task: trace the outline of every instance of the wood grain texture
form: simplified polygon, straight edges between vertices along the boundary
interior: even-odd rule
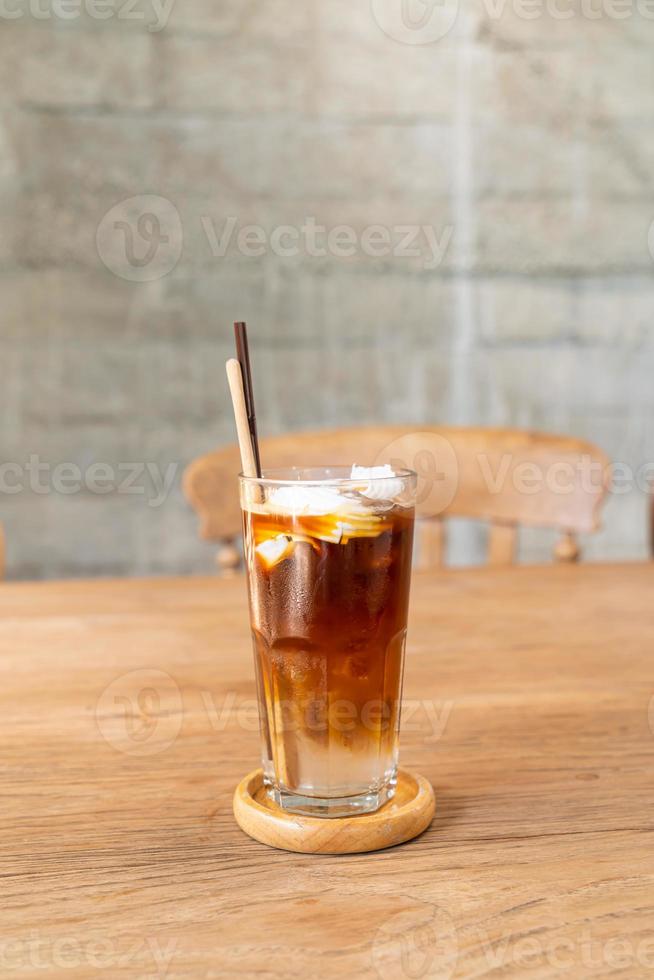
[[[240,778],[258,763],[254,682],[243,581],[235,579],[0,584],[1,834],[0,951],[4,968],[21,976],[219,978],[411,977],[649,977],[654,966],[654,926],[652,671],[654,564],[580,565],[415,574],[408,642],[401,764],[428,777],[438,802],[434,823],[420,838],[394,849],[366,855],[318,857],[271,850],[249,839],[234,823],[231,795]]]
[[[419,476],[416,539],[419,566],[439,567],[443,561],[442,518],[466,518],[490,523],[489,557],[492,565],[513,563],[516,531],[512,539],[507,528],[521,525],[561,530],[567,547],[554,549],[555,560],[572,561],[578,553],[575,534],[596,531],[610,476],[610,461],[594,444],[576,438],[522,430],[481,428],[382,426],[290,434],[261,440],[261,454],[264,471],[277,467],[390,463],[416,470]],[[241,519],[236,476],[240,468],[238,447],[228,446],[195,460],[184,473],[184,491],[199,517],[201,536],[226,546],[228,558],[220,558],[220,564],[233,570],[233,541],[241,535]]]
[[[242,779],[235,791],[233,801],[234,815],[240,827],[253,838],[266,845],[295,852],[317,854],[350,854],[376,851],[403,843],[416,837],[428,827],[434,815],[435,803],[433,789],[424,777],[400,769],[394,798],[374,813],[350,817],[323,819],[287,813],[270,800],[264,788],[262,770],[258,769]]]

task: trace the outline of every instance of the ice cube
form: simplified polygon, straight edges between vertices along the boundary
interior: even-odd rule
[[[355,498],[345,496],[334,487],[324,486],[289,485],[276,488],[271,494],[268,501],[267,509],[275,513],[283,514],[287,513],[299,516],[319,516],[360,511],[364,509],[363,503]]]
[[[280,534],[273,538],[268,539],[260,543],[255,549],[256,552],[260,557],[265,567],[269,569],[273,567],[292,553],[294,542],[291,536],[284,534]]]
[[[395,471],[388,463],[380,466],[366,467],[354,464],[351,471],[351,479],[361,480],[363,484],[361,491],[362,495],[371,500],[381,501],[385,500],[390,501],[401,494],[403,487],[402,480],[396,476]]]

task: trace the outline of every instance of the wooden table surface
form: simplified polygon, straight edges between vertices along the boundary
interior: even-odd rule
[[[258,760],[253,677],[243,582],[202,579],[0,585],[1,793],[0,974],[16,976],[374,978],[653,976],[654,970],[654,564],[481,570],[415,575],[406,674],[402,763],[427,775],[437,791],[437,816],[430,830],[410,844],[370,855],[338,857],[296,855],[265,848],[246,837],[233,822],[230,803],[234,785]]]

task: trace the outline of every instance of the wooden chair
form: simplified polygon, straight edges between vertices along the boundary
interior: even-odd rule
[[[418,489],[417,567],[428,568],[443,565],[445,546],[445,522],[449,517],[480,520],[490,523],[488,561],[494,566],[511,565],[515,560],[517,529],[520,525],[556,529],[561,533],[554,550],[555,561],[574,562],[580,557],[577,534],[596,530],[610,475],[610,461],[598,447],[575,438],[509,429],[387,426],[299,433],[270,438],[260,443],[264,468],[350,464],[371,465],[386,462],[415,469],[420,477]],[[242,532],[236,475],[240,469],[239,452],[235,444],[201,457],[189,465],[184,475],[184,492],[199,516],[201,537],[221,542],[217,563],[227,575],[239,569],[242,560],[236,545]]]

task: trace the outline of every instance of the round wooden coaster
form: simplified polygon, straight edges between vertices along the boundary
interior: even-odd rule
[[[235,790],[233,801],[234,816],[241,829],[254,839],[269,846],[302,853],[342,854],[373,851],[406,842],[423,832],[431,823],[435,810],[435,799],[432,786],[424,777],[399,770],[395,797],[374,813],[339,818],[319,818],[287,813],[269,799],[263,785],[262,769],[258,769],[246,776]]]

